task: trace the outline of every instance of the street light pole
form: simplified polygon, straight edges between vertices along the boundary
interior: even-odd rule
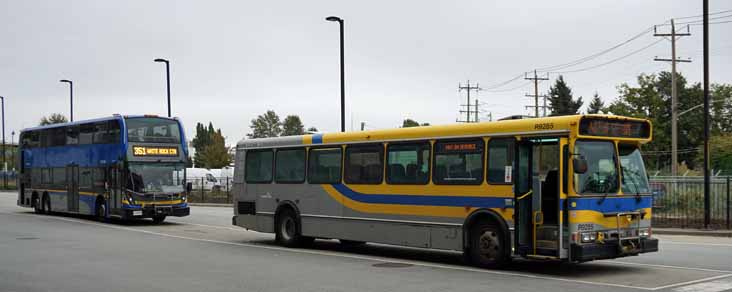
[[[3,185],[4,189],[7,189],[7,183],[6,152],[5,131],[5,124],[4,103],[4,97],[0,96],[1,109],[2,117],[2,149],[3,171]]]
[[[344,22],[341,18],[334,16],[330,16],[325,19],[328,21],[338,22],[340,29],[340,58],[341,98],[341,132],[345,132],[345,81],[344,58]]]
[[[165,63],[166,69],[167,90],[167,111],[168,117],[171,117],[171,107],[170,86],[170,78],[169,61],[165,59],[159,58],[154,60],[154,62],[161,62]]]
[[[70,122],[72,122],[74,121],[73,114],[73,82],[69,80],[63,79],[62,80],[58,80],[63,83],[68,83],[70,87]]]
[[[709,163],[710,158],[709,147],[710,125],[710,116],[709,75],[709,5],[708,0],[703,0],[703,82],[704,104],[704,179],[704,228],[708,229],[711,222],[711,216],[710,187],[710,167]]]

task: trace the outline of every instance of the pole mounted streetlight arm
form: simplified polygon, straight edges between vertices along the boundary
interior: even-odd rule
[[[168,113],[168,117],[171,117],[171,111],[170,90],[170,67],[169,60],[160,58],[156,58],[158,59],[154,59],[154,62],[160,62],[165,63],[166,71],[167,91],[167,104],[168,110],[167,108]]]
[[[328,16],[330,17],[326,17],[327,22],[328,21],[332,21],[342,23],[343,21],[344,20],[336,16]]]
[[[160,62],[169,63],[169,61],[165,59],[159,58],[155,59],[154,58],[154,62]]]
[[[63,79],[58,81],[62,83],[67,83],[69,84],[70,94],[70,121],[72,122],[74,121],[73,116],[73,82],[70,80]]]

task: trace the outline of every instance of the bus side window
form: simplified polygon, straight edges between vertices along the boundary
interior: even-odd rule
[[[345,182],[351,184],[378,184],[382,182],[383,170],[383,144],[377,144],[375,145],[367,145],[349,146],[346,148],[345,171]]]
[[[342,152],[341,148],[331,148],[327,149],[312,149],[309,151],[308,166],[308,182],[312,184],[321,184],[340,183],[341,179],[341,168]]]
[[[505,171],[512,171],[506,166],[512,166],[514,159],[514,138],[500,138],[498,139],[490,139],[488,143],[488,172],[487,179],[489,184],[511,184],[513,181],[505,181],[509,178],[513,178],[511,174],[507,175]]]
[[[269,183],[272,181],[273,163],[273,150],[251,150],[246,152],[245,178],[247,183]]]
[[[433,183],[438,184],[477,185],[482,183],[483,179],[483,145],[483,140],[472,140],[452,141],[439,141],[435,143],[434,159],[433,164]]]
[[[76,145],[78,144],[79,132],[79,127],[77,126],[71,126],[66,129],[66,145]]]
[[[304,148],[298,149],[284,149],[276,151],[275,174],[275,179],[277,183],[300,183],[304,182],[305,178],[306,156],[306,152]]]
[[[78,143],[82,145],[86,145],[94,143],[93,142],[94,128],[94,124],[84,124],[80,126],[79,140]]]
[[[429,180],[430,150],[430,145],[427,141],[423,143],[395,144],[388,145],[387,150],[387,167],[386,171],[387,175],[387,183],[392,184],[427,184]]]

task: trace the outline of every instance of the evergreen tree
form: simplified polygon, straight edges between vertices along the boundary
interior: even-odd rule
[[[317,133],[318,131],[319,130],[315,127],[311,127],[313,126],[309,127],[307,130],[307,133]]]
[[[281,136],[287,136],[302,135],[306,132],[304,130],[304,126],[302,123],[300,118],[296,115],[288,115],[285,119],[282,124],[282,132]]]
[[[39,125],[41,126],[55,124],[60,123],[64,123],[68,122],[68,119],[63,115],[59,113],[54,113],[47,117],[43,117],[40,121]]]
[[[275,137],[279,136],[282,132],[282,124],[278,115],[272,110],[268,110],[265,114],[259,115],[256,119],[252,119],[250,126],[252,133],[246,135],[250,138],[258,138]]]
[[[604,104],[597,93],[596,92],[591,102],[588,106],[587,113],[590,114],[598,114],[603,112],[604,110]]]
[[[206,146],[211,144],[211,137],[212,133],[201,123],[197,123],[196,128],[196,135],[191,141],[192,146],[195,150],[193,160],[195,167],[200,167],[206,164],[202,156]],[[211,122],[210,124],[211,128],[212,126]]]
[[[211,143],[204,148],[202,152],[201,156],[203,163],[202,167],[210,169],[214,168],[215,169],[221,168],[229,165],[231,161],[231,157],[229,155],[229,148],[225,146],[225,139],[222,134],[220,129],[210,135]]]
[[[550,88],[548,100],[550,101],[551,116],[573,115],[579,113],[579,108],[583,105],[582,96],[576,99],[573,99],[571,88],[566,83],[562,76],[560,75],[553,86]]]
[[[420,123],[414,120],[408,118],[404,120],[403,121],[402,128],[411,127],[428,126],[431,124],[427,123]]]

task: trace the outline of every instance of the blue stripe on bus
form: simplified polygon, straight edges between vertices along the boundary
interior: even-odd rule
[[[617,195],[611,194],[604,199],[600,197],[571,198],[569,208],[571,210],[591,210],[604,213],[623,212],[635,211],[639,209],[651,208],[652,204],[652,197],[648,196],[644,196],[638,199],[634,196],[626,195],[628,196],[617,197]],[[573,203],[577,203],[574,207],[570,205]]]
[[[314,134],[312,137],[312,144],[322,144],[323,142],[323,134]]]
[[[428,206],[440,206],[463,207],[494,208],[513,208],[512,203],[507,204],[506,199],[512,201],[514,198],[492,197],[476,197],[454,196],[437,196],[415,195],[403,195],[399,194],[395,195],[387,194],[365,194],[354,191],[343,184],[331,184],[338,192],[352,200],[363,203],[380,204],[415,205]]]

